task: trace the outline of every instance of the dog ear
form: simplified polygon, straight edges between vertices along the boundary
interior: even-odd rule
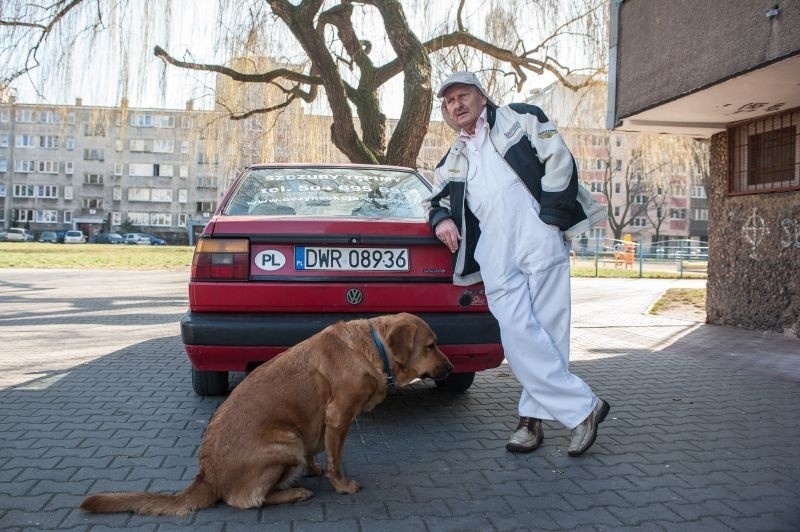
[[[391,352],[396,363],[403,365],[410,357],[414,351],[418,326],[411,318],[410,320],[408,314],[403,313],[391,317],[387,322],[385,341]]]

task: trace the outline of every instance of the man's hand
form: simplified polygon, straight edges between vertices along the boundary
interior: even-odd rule
[[[447,246],[451,253],[455,253],[458,248],[458,243],[461,238],[458,230],[453,220],[451,219],[445,219],[436,226],[435,233],[436,237]]]

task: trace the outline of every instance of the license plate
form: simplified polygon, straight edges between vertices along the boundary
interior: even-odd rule
[[[298,246],[295,250],[295,270],[358,271],[409,271],[409,253],[407,248],[380,248],[320,247]]]

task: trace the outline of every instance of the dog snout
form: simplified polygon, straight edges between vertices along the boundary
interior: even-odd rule
[[[444,364],[440,365],[434,373],[434,374],[427,377],[437,381],[445,379],[449,376],[453,369],[453,366],[446,358]]]

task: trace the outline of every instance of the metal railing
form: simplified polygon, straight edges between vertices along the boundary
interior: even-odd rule
[[[708,244],[699,240],[683,239],[673,239],[647,243],[604,238],[602,239],[576,239],[572,241],[571,253],[571,263],[575,274],[599,277],[642,277],[646,276],[677,277],[705,277],[707,272],[708,256]]]

